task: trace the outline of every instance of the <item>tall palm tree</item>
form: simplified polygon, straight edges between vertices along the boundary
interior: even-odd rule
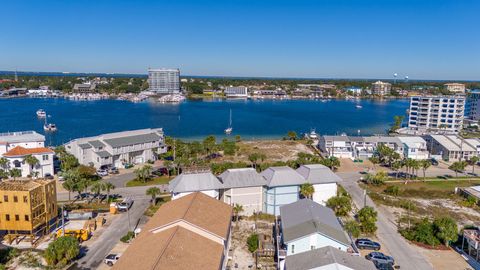
[[[39,160],[35,157],[31,155],[27,155],[24,159],[24,163],[25,161],[29,166],[29,174],[32,175],[32,172],[35,166],[37,166],[39,164]]]
[[[305,183],[301,185],[300,190],[300,194],[305,198],[309,198],[310,200],[315,192],[315,190],[312,184],[310,183]]]
[[[4,157],[1,157],[0,160],[0,168],[4,171],[6,172],[8,170],[9,160]]]
[[[430,160],[421,160],[420,162],[423,172],[423,178],[425,181],[425,177],[426,171],[432,164]]]
[[[107,192],[107,205],[109,202],[110,194],[111,190],[114,190],[115,189],[115,185],[109,182],[106,182],[104,187],[106,192]]]
[[[152,197],[152,206],[155,205],[157,196],[162,193],[158,187],[151,187],[146,190],[146,195],[148,195]]]
[[[76,183],[71,179],[66,179],[62,184],[63,188],[68,191],[68,199],[70,203],[71,201],[71,193],[76,190]]]
[[[15,181],[17,177],[21,177],[22,173],[20,169],[14,168],[15,169],[11,169],[9,172],[11,177],[12,177]]]
[[[472,166],[472,174],[474,174],[475,165],[480,161],[480,158],[478,156],[474,156],[469,159],[469,162]]]
[[[98,201],[100,201],[100,194],[105,188],[105,182],[99,181],[97,181],[91,185],[90,190],[95,193],[96,196]]]

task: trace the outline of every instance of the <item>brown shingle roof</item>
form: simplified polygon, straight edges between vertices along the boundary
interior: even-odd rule
[[[133,269],[145,270],[162,269],[195,269],[200,270],[219,269],[222,263],[224,246],[218,242],[206,237],[209,235],[213,238],[227,240],[229,236],[232,208],[228,205],[204,194],[197,192],[167,203],[163,205],[142,229],[142,231],[114,266],[114,269],[122,270]],[[179,224],[183,221],[203,230],[207,234],[203,235]]]
[[[9,157],[24,156],[34,154],[53,153],[54,153],[54,151],[48,148],[43,147],[35,148],[25,148],[20,146],[16,146],[16,147],[3,154],[5,157]]]

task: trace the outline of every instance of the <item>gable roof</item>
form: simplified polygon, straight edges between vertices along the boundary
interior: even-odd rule
[[[204,172],[200,173],[183,173],[179,175],[169,182],[169,191],[176,193],[189,192],[220,189],[223,188],[222,182],[215,176],[210,172]]]
[[[129,136],[121,137],[108,139],[104,139],[104,141],[112,147],[114,148],[119,147],[144,143],[153,142],[158,140],[161,139],[161,136],[155,133],[146,133],[148,134],[144,134]]]
[[[3,156],[8,157],[16,157],[29,155],[38,154],[52,154],[55,152],[54,151],[48,148],[43,147],[35,148],[25,148],[20,146],[16,146],[16,147],[3,154]]]
[[[303,199],[296,202],[286,205],[280,207],[280,214],[281,218],[284,242],[289,242],[304,237],[313,233],[319,233],[325,236],[345,245],[350,245],[350,241],[333,211],[329,208],[316,203],[309,199]]]
[[[331,183],[335,183],[340,182],[343,180],[334,173],[327,167],[323,165],[319,164],[313,164],[309,165],[303,165],[299,167],[296,171],[308,182],[312,184]]]
[[[229,169],[222,173],[219,177],[223,184],[224,188],[235,188],[246,187],[265,186],[268,182],[253,168],[241,168],[239,169]]]
[[[210,235],[222,238],[225,242],[229,237],[232,212],[231,206],[201,193],[197,192],[169,202],[162,205],[152,218],[145,225],[142,231],[123,254],[118,262],[114,265],[113,269],[137,269],[141,270],[164,269],[197,269],[201,270],[214,269],[220,269],[223,262],[224,245],[209,238]],[[201,229],[202,233],[188,227],[179,225],[182,221]]]
[[[350,254],[334,248],[330,246],[327,246],[322,248],[312,250],[292,255],[286,257],[286,270],[310,270],[333,264],[337,264],[350,268],[348,269],[363,270],[375,270],[376,268],[372,262],[359,256],[354,256]]]
[[[87,142],[91,145],[96,148],[105,147],[105,144],[98,140],[95,140]]]
[[[279,167],[271,167],[262,172],[261,175],[265,178],[267,182],[269,187],[283,186],[296,185],[300,185],[306,182],[304,178],[295,170],[287,166],[283,166]]]

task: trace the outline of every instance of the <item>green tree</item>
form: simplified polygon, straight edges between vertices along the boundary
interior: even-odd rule
[[[312,184],[310,183],[305,183],[300,186],[300,194],[305,198],[311,199],[312,197],[315,192],[315,190]]]
[[[346,222],[344,226],[345,230],[353,236],[351,237],[357,238],[360,236],[361,232],[360,226],[359,226],[358,222],[354,221],[355,220],[351,220],[347,222]]]
[[[235,204],[233,208],[233,211],[235,216],[235,220],[238,221],[238,218],[241,212],[242,214],[243,210],[243,206],[239,204]]]
[[[420,163],[420,165],[423,171],[423,177],[425,180],[426,171],[432,164],[430,160],[421,160]]]
[[[452,218],[448,217],[441,217],[443,218],[438,218],[434,220],[433,225],[435,229],[436,233],[435,234],[437,238],[441,241],[447,246],[448,246],[450,242],[455,242],[458,238],[458,228],[456,222]]]
[[[90,190],[94,193],[97,198],[97,199],[100,203],[100,193],[105,190],[105,182],[100,181],[96,181],[90,186]]]
[[[458,172],[461,172],[465,170],[466,165],[467,165],[465,161],[459,161],[452,163],[449,167],[449,169],[454,171],[456,176],[457,178],[458,176]]]
[[[215,151],[216,141],[216,137],[212,135],[208,135],[203,141],[203,146],[207,153],[208,154],[213,153],[211,152]]]
[[[79,164],[79,163],[76,157],[70,154],[66,153],[61,155],[60,155],[59,159],[61,162],[61,167],[62,171],[68,171],[68,170],[76,168]]]
[[[35,166],[37,166],[39,164],[39,160],[35,157],[31,155],[27,155],[24,159],[24,162],[28,164],[29,166],[29,174],[32,175],[32,172]]]
[[[56,239],[50,243],[44,253],[44,257],[48,264],[52,266],[63,267],[73,260],[79,255],[80,251],[80,247],[78,241],[74,237],[68,236],[63,236]]]
[[[374,168],[375,169],[376,169],[376,165],[380,163],[380,161],[379,157],[375,156],[373,156],[369,158],[369,161],[373,164]]]
[[[7,172],[9,163],[8,159],[4,158],[6,157],[1,157],[0,160],[0,168],[5,172]]]
[[[357,218],[360,224],[361,231],[364,233],[368,234],[372,234],[376,232],[377,228],[376,224],[377,218],[377,213],[372,207],[368,206],[366,206],[359,211],[357,215]]]
[[[71,193],[75,191],[76,189],[76,184],[74,180],[70,179],[66,179],[62,184],[63,188],[68,191],[68,201],[71,202]]]
[[[249,161],[252,163],[252,167],[255,168],[257,167],[257,162],[259,158],[259,154],[257,153],[253,153],[248,156]]]
[[[326,205],[326,206],[330,208],[335,212],[336,216],[338,216],[343,217],[348,215],[352,209],[352,205],[350,196],[344,196],[340,195],[338,196],[334,196],[327,200]]]
[[[104,188],[107,193],[107,203],[111,202],[110,201],[110,192],[115,189],[115,185],[109,182],[105,182]]]
[[[235,135],[235,140],[237,143],[241,142],[241,136],[239,135]]]
[[[480,158],[477,156],[472,156],[469,160],[469,162],[472,167],[472,174],[474,174],[475,167],[476,165],[480,160]]]
[[[370,184],[375,186],[379,186],[384,184],[388,177],[387,173],[384,171],[380,171],[375,174],[376,175],[371,174],[367,174],[365,180],[367,184]]]
[[[390,130],[391,133],[395,133],[401,126],[402,123],[404,119],[404,116],[401,116],[397,115],[395,116],[394,117],[394,122]]]
[[[8,172],[10,173],[10,177],[12,177],[15,181],[17,177],[21,177],[22,174],[20,169],[16,168],[12,169]]]
[[[291,140],[297,140],[297,133],[294,131],[288,131],[287,134],[288,139]]]
[[[157,196],[161,194],[161,190],[157,187],[151,187],[146,190],[146,195],[151,196],[152,200],[151,198],[152,205],[155,205]]]

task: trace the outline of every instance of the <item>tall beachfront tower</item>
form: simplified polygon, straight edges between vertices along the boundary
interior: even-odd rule
[[[180,92],[180,69],[172,69],[162,68],[160,69],[148,69],[148,76],[149,90],[158,94],[176,94]]]

